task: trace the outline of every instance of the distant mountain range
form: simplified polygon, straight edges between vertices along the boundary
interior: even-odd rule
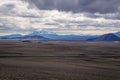
[[[59,35],[52,33],[42,32],[38,32],[36,31],[28,35],[31,36],[37,36],[35,35],[40,36],[42,36],[51,40],[78,40],[78,41],[82,40],[86,40],[90,38],[95,38],[97,36],[85,35]]]
[[[0,36],[0,39],[17,39],[23,37],[21,34],[12,34],[12,35]]]
[[[27,35],[15,34],[3,36],[0,36],[0,39],[15,39],[30,40],[63,40],[67,41],[65,40],[72,41],[120,41],[120,32],[114,33],[110,33],[98,36],[94,35],[95,36],[91,35],[93,36],[89,35],[59,35],[52,33],[44,32],[40,32],[36,31],[32,33]]]

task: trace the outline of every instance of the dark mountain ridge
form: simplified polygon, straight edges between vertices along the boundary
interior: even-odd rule
[[[94,41],[120,41],[120,38],[114,34],[112,33],[107,33],[109,34],[105,34],[96,38]]]

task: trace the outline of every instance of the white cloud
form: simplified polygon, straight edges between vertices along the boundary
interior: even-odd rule
[[[108,16],[109,18],[110,16],[112,17],[115,15],[111,14],[97,14],[99,13],[94,14],[84,13],[77,13],[67,12],[63,12],[56,10],[40,10],[36,8],[29,8],[28,4],[23,2],[20,0],[6,0],[2,1],[0,0],[1,4],[0,2],[0,35],[14,33],[20,33],[24,34],[29,33],[35,30],[45,30],[49,32],[53,32],[59,34],[102,34],[112,32],[120,31],[120,26],[119,28],[120,22],[120,20],[118,19],[105,18]],[[91,15],[94,16],[100,16],[98,17],[91,17]]]

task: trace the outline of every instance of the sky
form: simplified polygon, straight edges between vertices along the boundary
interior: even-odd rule
[[[120,0],[0,0],[0,35],[17,34],[27,34],[31,33],[35,31],[44,31],[49,33],[53,33],[63,35],[69,34],[80,35],[99,35],[107,33],[117,32],[120,31]]]

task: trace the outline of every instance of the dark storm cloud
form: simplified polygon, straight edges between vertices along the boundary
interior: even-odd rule
[[[30,3],[30,7],[35,6],[40,9],[45,10],[50,10],[55,9],[63,11],[67,11],[78,12],[84,12],[97,13],[95,12],[104,13],[113,13],[119,11],[120,0],[24,0]]]

